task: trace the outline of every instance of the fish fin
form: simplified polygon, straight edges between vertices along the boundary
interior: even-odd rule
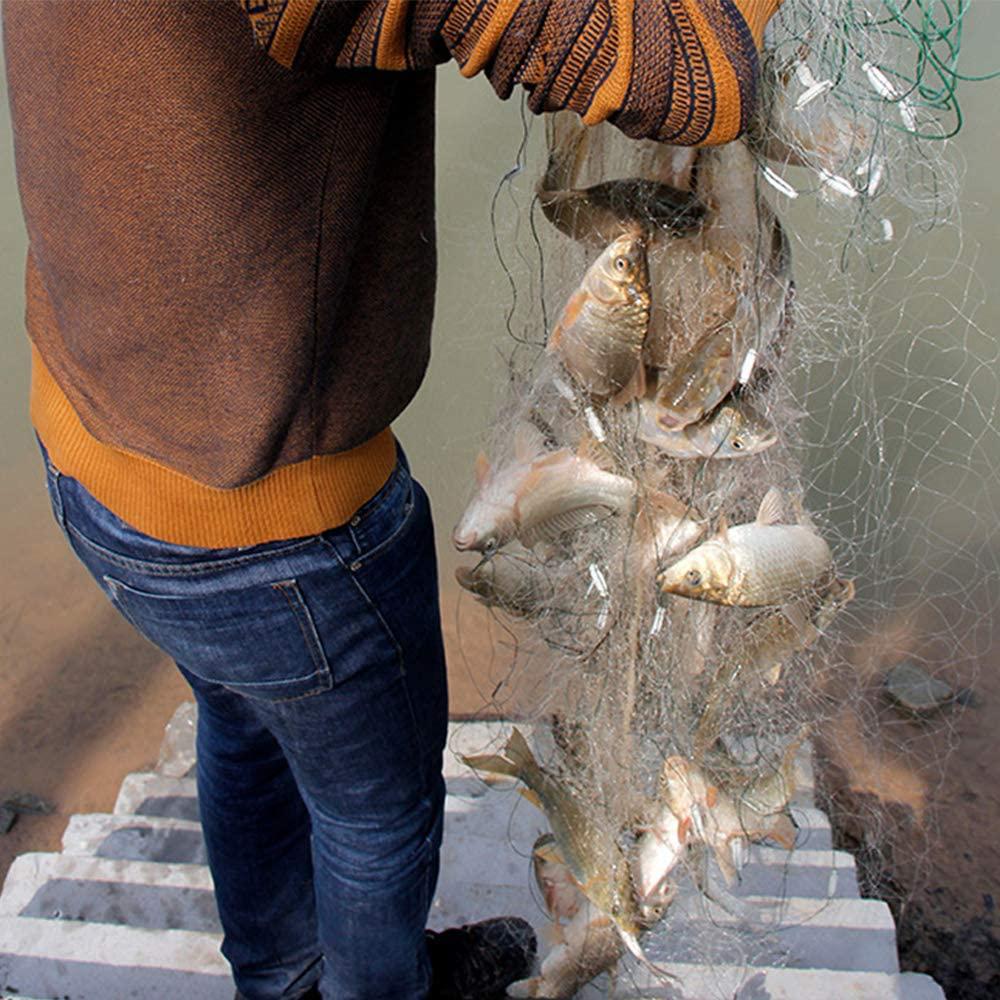
[[[645,364],[640,360],[637,364],[634,372],[629,380],[618,393],[613,396],[610,401],[613,406],[622,407],[635,400],[644,398],[646,391],[646,373]]]
[[[770,525],[780,523],[784,514],[784,507],[781,492],[777,487],[771,487],[767,492],[761,502],[756,518],[756,522],[761,525]]]
[[[781,612],[800,636],[805,636],[811,625],[809,618],[809,606],[806,602],[800,601],[793,604],[786,605],[781,608]]]
[[[575,324],[588,298],[588,293],[582,289],[578,289],[569,298],[550,336],[546,350],[551,352],[557,349],[562,339],[563,333]]]
[[[815,523],[804,507],[802,495],[796,494],[791,497],[791,504],[796,524],[815,529]]]
[[[477,485],[481,487],[489,477],[491,470],[490,463],[484,451],[480,451],[477,456],[475,467],[475,473]]]
[[[475,770],[514,777],[520,777],[520,769],[519,765],[503,756],[495,755],[477,755],[471,756],[461,755],[462,762]]]
[[[682,845],[686,843],[693,826],[692,820],[689,816],[685,816],[680,822],[678,828],[678,840]]]
[[[531,978],[520,980],[510,984],[506,988],[506,996],[513,998],[527,998],[538,997],[543,984],[543,977],[536,976]]]
[[[720,869],[726,882],[727,886],[733,885],[736,880],[737,873],[727,842],[724,846],[713,846],[713,852]]]
[[[514,434],[514,453],[517,461],[527,463],[544,451],[545,445],[544,437],[541,431],[530,422],[524,421],[517,425]]]
[[[778,683],[781,677],[783,666],[781,663],[776,663],[765,672],[764,673],[764,677],[768,684],[772,686]]]
[[[568,533],[574,532],[603,520],[612,514],[611,509],[599,505],[577,508],[554,515],[547,519],[522,531],[519,536],[520,541],[527,547],[532,548],[540,542],[555,542]]]
[[[706,790],[705,801],[709,809],[714,808],[718,801],[719,792],[717,787],[713,785],[709,785]]]
[[[533,790],[525,787],[518,788],[518,793],[527,801],[541,811],[544,811],[540,798]]]
[[[835,599],[839,605],[845,605],[854,599],[856,591],[854,581],[850,579],[841,578],[837,578],[829,585],[828,592],[832,593],[836,589]]]
[[[729,540],[728,529],[728,519],[723,514],[718,523],[716,537],[725,542]]]
[[[782,813],[775,817],[771,826],[766,832],[766,836],[787,850],[792,851],[795,847],[797,836],[797,830],[789,815]]]
[[[577,457],[585,461],[591,462],[603,471],[608,472],[614,472],[615,465],[613,457],[608,448],[599,442],[592,435],[584,435],[577,446],[576,453]]]
[[[645,498],[646,503],[656,511],[680,519],[693,516],[695,512],[686,504],[670,494],[660,490],[656,490],[647,494]]]
[[[515,725],[512,730],[504,749],[504,755],[522,769],[537,768],[537,762],[524,736]]]

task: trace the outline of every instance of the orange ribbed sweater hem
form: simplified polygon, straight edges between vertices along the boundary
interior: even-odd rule
[[[337,454],[318,456],[280,468],[256,481],[234,489],[216,489],[145,457],[104,444],[90,434],[33,347],[32,352],[31,419],[57,470],[80,481],[94,497],[127,523],[153,537],[176,544],[208,548],[229,548],[312,535],[343,524],[385,484],[396,463],[395,439],[388,428],[357,448]]]

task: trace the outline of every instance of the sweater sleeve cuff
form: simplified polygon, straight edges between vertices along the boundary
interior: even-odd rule
[[[764,31],[768,22],[781,5],[782,0],[737,0],[736,4],[744,19],[758,49],[761,49]]]

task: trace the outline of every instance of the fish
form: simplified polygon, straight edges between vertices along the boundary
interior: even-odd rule
[[[624,953],[623,942],[612,920],[585,899],[580,909],[562,931],[562,939],[544,958],[538,976],[515,982],[507,987],[506,995],[514,998],[541,997],[551,1000],[567,1000],[576,996],[580,989],[598,975],[613,968]]]
[[[633,891],[627,858],[617,842],[614,829],[593,819],[589,809],[567,785],[542,767],[537,761],[522,733],[514,727],[500,755],[463,756],[462,761],[475,770],[518,778],[526,787],[521,793],[544,812],[552,828],[555,844],[581,891],[596,908],[612,920],[626,946],[642,961],[646,961],[638,944],[638,935],[643,927]]]
[[[693,194],[656,181],[642,178],[624,178],[604,182],[582,189],[548,190],[540,186],[537,192],[538,201],[546,218],[564,234],[582,243],[607,243],[626,230],[638,230],[646,234],[654,230],[661,230],[671,234],[685,233],[699,226],[706,210]]]
[[[696,154],[690,149],[674,147],[670,152],[667,174],[674,183],[638,177],[609,180],[581,188],[578,178],[586,161],[586,152],[591,130],[581,124],[575,115],[547,115],[547,130],[550,153],[547,168],[535,190],[538,202],[546,218],[562,233],[584,244],[606,246],[627,231],[662,232],[673,235],[690,231],[700,225],[705,209],[693,192],[678,187],[689,174]]]
[[[766,611],[753,619],[724,652],[710,684],[704,707],[694,735],[694,750],[696,759],[701,758],[718,740],[724,715],[735,698],[761,682],[772,684],[777,682],[784,664],[791,656],[812,646],[829,626],[837,615],[853,598],[856,589],[852,580],[836,579],[828,587],[811,597],[785,607]]]
[[[828,584],[832,573],[832,554],[825,540],[806,524],[782,524],[781,492],[772,487],[763,498],[755,521],[729,528],[723,520],[717,534],[662,571],[656,578],[661,592],[720,604],[752,607],[787,604],[810,589]]]
[[[716,776],[682,756],[671,756],[665,760],[660,775],[659,797],[679,819],[678,837],[682,843],[701,842],[712,851],[727,882],[731,884],[746,861],[748,844],[770,839],[791,850],[795,846],[796,828],[785,811],[794,789],[794,770],[787,772],[784,763],[777,779],[772,775],[760,779],[760,783],[733,791],[728,790]],[[794,768],[794,751],[789,759]]]
[[[477,461],[478,490],[453,532],[452,542],[459,551],[476,550],[490,556],[514,538],[530,549],[545,541],[558,541],[563,535],[632,509],[637,488],[634,480],[604,470],[590,455],[590,447],[586,439],[575,452],[567,448],[545,452],[544,440],[538,431],[526,424],[517,429],[512,460],[495,470],[482,452]]]
[[[662,409],[652,398],[639,401],[639,425],[636,436],[674,458],[685,459],[707,458],[722,459],[739,458],[760,453],[777,443],[777,431],[764,415],[747,400],[737,396],[724,403],[707,416],[679,430],[667,430],[660,421]]]
[[[621,235],[608,245],[588,269],[580,285],[566,303],[549,337],[546,349],[548,353],[557,356],[575,382],[596,399],[623,397],[638,393],[643,372],[640,359],[649,321],[650,293],[645,237],[635,230]],[[622,394],[630,386],[630,393]]]
[[[686,852],[687,847],[681,835],[681,821],[668,804],[662,803],[655,808],[652,818],[641,825],[632,858],[631,865],[633,883],[644,919],[650,922],[659,917],[675,896],[677,888],[670,885],[668,877]]]
[[[651,241],[648,254],[651,285],[658,290],[643,351],[643,363],[654,372],[656,401],[664,410],[662,427],[677,431],[709,414],[736,385],[750,349],[762,353],[782,334],[792,281],[790,244],[778,219],[757,192],[755,160],[742,140],[700,152],[695,170],[697,195],[708,208],[702,228],[695,233],[665,242]]]
[[[497,607],[514,616],[530,617],[551,606],[555,596],[557,578],[553,569],[535,557],[533,552],[514,542],[490,559],[483,559],[472,568],[461,566],[456,568],[455,577],[460,586],[474,595],[487,607]]]
[[[637,577],[652,576],[657,568],[666,560],[689,550],[705,533],[707,524],[695,509],[670,495],[659,491],[651,491],[640,498],[635,523],[633,540],[629,555],[631,572]]]
[[[553,833],[544,833],[537,838],[532,848],[532,866],[536,882],[542,895],[547,914],[554,920],[569,920],[576,914],[585,899],[570,871],[557,845]]]
[[[795,72],[795,64],[780,65],[772,58],[763,61],[761,77],[762,100],[748,130],[747,139],[750,146],[763,157],[779,164],[810,168],[834,176],[852,173],[852,164],[870,161],[873,138],[871,131],[858,117],[849,119],[843,112],[844,105],[834,96],[832,82],[814,82],[807,87]]]

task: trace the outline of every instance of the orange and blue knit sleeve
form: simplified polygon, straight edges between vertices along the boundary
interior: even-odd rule
[[[782,0],[358,0],[242,0],[258,41],[280,64],[295,68],[329,66],[399,70],[426,68],[454,58],[465,76],[484,72],[501,98],[508,98],[518,84],[526,88],[532,112],[574,109],[589,125],[608,120],[633,138],[651,138],[680,145],[720,144],[732,140],[746,128],[757,98],[758,54],[765,26]]]

